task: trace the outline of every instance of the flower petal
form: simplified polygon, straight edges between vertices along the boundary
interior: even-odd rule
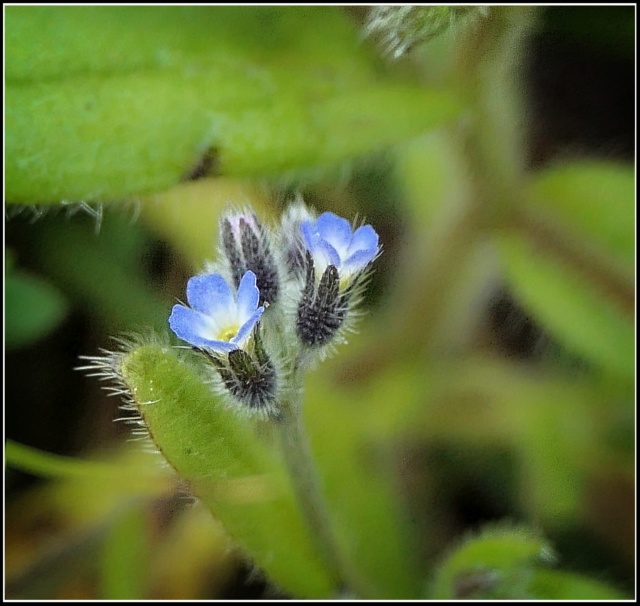
[[[193,345],[199,345],[207,328],[207,318],[200,313],[182,305],[175,305],[169,319],[169,324],[172,331],[181,339]]]
[[[230,340],[230,344],[234,345],[234,347],[242,347],[256,324],[264,312],[265,307],[261,306],[256,309],[256,310],[251,316],[241,327],[235,337]]]
[[[340,266],[340,256],[333,246],[322,238],[315,228],[312,222],[308,221],[304,221],[301,226],[304,240],[306,246],[313,257],[317,276],[322,274],[328,265]]]
[[[237,296],[237,308],[238,312],[237,319],[240,324],[244,324],[252,315],[255,311],[258,305],[260,294],[256,284],[256,275],[251,271],[247,271],[242,278],[238,287]]]
[[[210,339],[206,338],[209,318],[200,313],[182,305],[175,305],[169,319],[170,328],[179,338],[196,347],[204,347],[220,353],[226,353],[237,348],[235,344]]]
[[[187,286],[187,300],[193,309],[209,316],[213,316],[221,314],[228,315],[230,309],[234,309],[234,301],[233,294],[229,286],[221,275],[217,274],[208,274],[195,276],[189,279]]]
[[[316,249],[321,246],[321,238],[319,234],[311,221],[303,221],[300,225],[303,236],[304,242],[308,250],[313,254]]]
[[[358,250],[347,259],[342,265],[340,272],[340,277],[344,278],[362,271],[375,257],[377,253],[377,249],[371,250]]]
[[[345,258],[347,249],[352,238],[352,231],[351,224],[345,219],[330,212],[324,212],[316,221],[315,227],[321,238],[330,244],[338,253],[341,259]]]
[[[338,252],[329,242],[322,240],[320,244],[319,250],[321,250],[327,262],[327,265],[332,265],[338,268],[341,266],[341,258]]]
[[[371,225],[363,225],[357,229],[354,233],[348,248],[348,256],[350,256],[357,251],[362,250],[375,250],[377,253],[379,239],[378,235]]]
[[[221,341],[213,340],[203,339],[199,345],[200,346],[212,350],[218,353],[228,353],[238,348],[238,347],[230,342]]]

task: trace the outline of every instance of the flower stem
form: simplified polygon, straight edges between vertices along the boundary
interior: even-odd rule
[[[456,147],[460,166],[459,179],[467,184],[468,193],[459,211],[435,233],[431,243],[418,243],[411,252],[413,269],[405,290],[398,299],[405,302],[403,313],[393,308],[399,324],[392,327],[389,333],[403,342],[407,342],[406,326],[410,331],[413,340],[418,332],[425,352],[430,354],[441,349],[443,340],[449,341],[450,335],[444,332],[445,322],[460,295],[459,287],[467,266],[494,231],[510,224],[515,208],[522,205],[524,185],[523,98],[520,67],[527,37],[535,17],[535,9],[528,7],[496,7],[486,16],[460,33],[455,54],[454,70],[450,77],[452,85],[467,102],[469,112],[448,132]],[[429,276],[423,283],[416,283],[416,275]],[[386,346],[386,351],[395,352],[393,348]]]
[[[317,547],[320,556],[336,579],[338,592],[357,592],[360,597],[364,597],[368,592],[346,556],[337,540],[336,535],[321,488],[320,478],[316,469],[307,435],[304,427],[302,415],[302,371],[297,364],[292,377],[291,396],[283,404],[283,417],[278,424],[279,435],[284,458],[300,508]]]

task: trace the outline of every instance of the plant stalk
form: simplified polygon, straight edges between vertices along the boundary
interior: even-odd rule
[[[336,538],[336,534],[322,490],[320,478],[316,468],[302,416],[302,372],[298,363],[292,375],[293,386],[290,397],[283,405],[283,418],[278,424],[279,436],[284,459],[300,509],[321,557],[337,581],[338,585],[337,589],[340,594],[355,593],[361,598],[366,597],[369,592],[358,573],[354,569]]]

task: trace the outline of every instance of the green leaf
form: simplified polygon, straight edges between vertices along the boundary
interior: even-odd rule
[[[429,598],[434,599],[532,599],[555,600],[605,600],[624,599],[625,595],[602,583],[576,574],[546,569],[540,566],[553,561],[553,555],[548,545],[531,531],[516,528],[499,527],[491,529],[485,529],[480,536],[470,538],[450,555],[436,573]]]
[[[536,599],[547,600],[624,600],[630,597],[617,590],[599,581],[573,573],[553,570],[536,570],[533,574],[530,585],[530,590]]]
[[[94,461],[87,461],[58,455],[38,450],[8,439],[5,444],[5,465],[42,477],[79,479],[88,478],[100,478],[113,479],[122,475],[121,470],[116,465]]]
[[[602,290],[575,268],[567,265],[561,258],[555,257],[547,250],[535,245],[516,234],[505,234],[499,238],[501,257],[506,270],[506,277],[515,294],[522,304],[544,327],[570,350],[603,367],[622,375],[633,376],[635,365],[635,335],[632,315],[613,298],[609,290]]]
[[[429,598],[438,600],[467,598],[498,599],[528,599],[528,583],[535,562],[551,558],[550,548],[542,539],[530,531],[518,528],[498,527],[484,530],[480,536],[472,537],[450,554],[436,573]]]
[[[149,563],[151,555],[149,531],[147,527],[148,522],[146,512],[140,506],[128,508],[119,514],[112,524],[107,535],[103,548],[101,572],[101,599],[110,600],[132,600],[143,599],[146,595],[149,573]]]
[[[49,334],[63,319],[67,313],[67,302],[61,293],[53,286],[41,278],[22,272],[12,270],[7,273],[5,289],[6,321],[5,344],[9,349],[28,345]]]
[[[86,314],[111,331],[138,330],[141,326],[155,328],[160,330],[165,328],[171,301],[164,300],[150,282],[144,270],[145,256],[145,234],[139,228],[123,217],[110,215],[104,218],[100,231],[96,234],[91,224],[74,221],[43,222],[32,227],[35,253],[39,263],[64,291],[66,295],[81,304]]]
[[[90,459],[77,459],[42,451],[8,440],[5,446],[5,463],[8,468],[15,468],[48,480],[40,483],[37,498],[30,501],[39,511],[36,518],[61,519],[81,533],[99,530],[100,537],[107,528],[105,521],[111,520],[134,502],[146,508],[153,500],[166,498],[176,490],[174,480],[160,464],[159,460],[138,448],[121,447],[116,451],[91,455]]]
[[[363,411],[372,402],[369,390],[348,391],[337,389],[335,383],[320,375],[308,377],[305,395],[305,417],[317,463],[323,478],[323,485],[332,515],[336,522],[337,538],[370,589],[371,597],[388,599],[410,599],[419,596],[418,567],[412,557],[408,520],[404,519],[397,487],[373,454],[385,455],[379,445],[364,437]]]
[[[181,181],[204,160],[220,175],[268,175],[331,164],[380,149],[453,119],[461,107],[449,92],[429,90],[386,77],[342,10],[326,7],[9,7],[6,14],[6,171],[6,201],[54,203],[64,200],[106,200],[165,189]]]
[[[168,349],[153,345],[145,345],[136,348],[123,356],[119,370],[130,391],[156,445],[182,478],[188,481],[195,493],[223,523],[231,536],[238,541],[274,581],[296,596],[323,597],[332,594],[335,585],[318,558],[297,507],[287,476],[272,450],[259,440],[247,422],[213,396],[209,387]]]
[[[635,262],[635,183],[633,167],[608,162],[582,161],[546,169],[537,174],[531,184],[532,210],[545,221],[562,231],[563,237],[573,239],[579,245],[585,240],[611,263],[616,265],[621,271],[633,274]]]

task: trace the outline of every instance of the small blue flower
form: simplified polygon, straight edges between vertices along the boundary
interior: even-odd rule
[[[364,225],[353,231],[351,225],[347,220],[329,212],[325,212],[314,221],[302,221],[301,228],[305,244],[313,259],[316,279],[320,279],[328,266],[333,265],[338,271],[341,283],[347,283],[365,269],[379,253],[378,236],[372,226]]]
[[[190,308],[183,305],[175,305],[169,319],[170,328],[178,337],[194,346],[206,348],[219,353],[227,353],[243,347],[248,340],[256,324],[264,312],[264,307],[258,305],[260,295],[256,283],[256,275],[248,270],[242,278],[235,294],[221,275],[217,274],[200,275],[191,278],[187,285],[187,298]]]

